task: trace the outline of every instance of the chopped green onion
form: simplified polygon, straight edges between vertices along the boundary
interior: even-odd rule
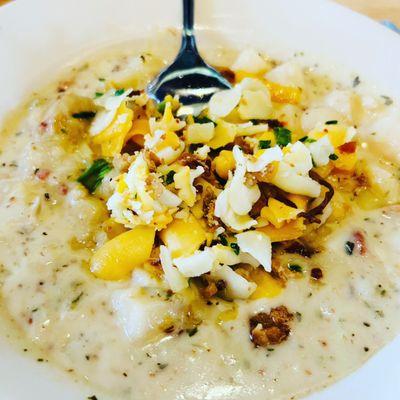
[[[338,121],[336,120],[328,120],[330,121],[326,121],[325,124],[328,125],[334,125],[338,124]]]
[[[73,113],[72,116],[73,118],[80,119],[93,119],[96,114],[96,112],[90,111],[81,111],[83,112]]]
[[[276,127],[278,128],[274,128],[274,132],[277,144],[280,146],[287,146],[290,142],[291,144],[291,131],[286,128],[280,127]]]
[[[303,268],[300,265],[296,264],[289,264],[288,267],[290,271],[294,272],[301,273],[303,272]]]
[[[125,89],[119,89],[115,91],[114,95],[117,96],[121,96],[123,93],[124,95]]]
[[[228,242],[226,237],[224,236],[226,235],[220,234],[219,237],[221,244],[225,246],[228,246]]]
[[[259,143],[259,149],[266,149],[270,148],[271,142],[271,140],[260,140]]]
[[[215,125],[216,125],[214,121],[213,121],[209,118],[205,116],[197,116],[199,117],[194,117],[194,122],[196,123],[203,124],[210,123],[210,122],[214,124]]]
[[[230,246],[236,255],[238,255],[240,253],[240,249],[238,244],[236,243],[231,243]]]
[[[347,241],[344,246],[346,254],[351,255],[353,254],[353,252],[355,245],[353,242]]]
[[[174,179],[174,176],[176,172],[172,170],[170,171],[165,175],[163,179],[165,183],[165,184],[169,185],[169,184],[173,183]]]
[[[112,168],[110,164],[106,160],[102,159],[98,159],[79,177],[77,181],[86,187],[90,193],[93,193],[96,189],[101,183],[104,177]]]
[[[329,157],[329,159],[334,161],[338,159],[339,157],[335,154],[330,154]]]
[[[186,331],[189,337],[191,337],[195,335],[198,331],[198,329],[199,328],[195,327],[191,329],[187,329]]]
[[[161,102],[157,105],[157,111],[162,114],[164,114],[165,109],[166,105],[166,101],[165,100]]]
[[[312,143],[316,142],[316,140],[308,137],[304,140],[304,143]]]
[[[104,93],[100,92],[96,92],[94,97],[96,98],[100,98],[99,97],[103,96]]]

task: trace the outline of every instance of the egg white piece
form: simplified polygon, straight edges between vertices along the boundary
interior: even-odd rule
[[[161,244],[160,249],[160,257],[161,265],[163,269],[166,281],[173,292],[178,292],[188,287],[188,282],[185,278],[173,264],[171,254],[167,247]]]
[[[272,247],[270,238],[266,234],[262,232],[254,231],[248,231],[236,235],[237,243],[241,251],[249,254],[260,263],[267,272],[271,272],[271,267]]]

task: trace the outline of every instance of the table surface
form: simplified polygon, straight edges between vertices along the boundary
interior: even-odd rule
[[[400,0],[336,0],[337,2],[349,7],[361,13],[363,13],[375,19],[380,20],[390,20],[400,26]],[[0,0],[0,5],[4,4],[10,0]]]

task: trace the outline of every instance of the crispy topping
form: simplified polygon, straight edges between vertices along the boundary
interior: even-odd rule
[[[250,318],[249,322],[250,328],[250,336],[251,340],[255,345],[257,347],[264,347],[270,345],[276,345],[286,340],[289,336],[291,331],[289,323],[293,320],[293,314],[289,312],[285,306],[280,306],[275,308],[271,309],[270,313],[261,312]]]

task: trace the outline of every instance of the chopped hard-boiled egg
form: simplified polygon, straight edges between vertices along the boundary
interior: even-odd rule
[[[112,196],[107,200],[107,206],[110,211],[113,218],[118,222],[130,228],[140,225],[151,225],[159,230],[165,228],[166,225],[172,221],[172,216],[176,211],[182,200],[176,194],[165,188],[156,174],[150,172],[145,158],[143,154],[139,154],[131,165],[127,173],[122,175],[118,178],[116,190]]]
[[[220,279],[225,281],[227,286],[227,295],[232,298],[241,299],[247,299],[256,289],[257,285],[254,283],[247,280],[243,277],[234,271],[233,269],[226,265],[220,265],[215,267],[210,275],[216,279]]]
[[[241,251],[249,254],[261,264],[267,272],[271,272],[271,258],[272,254],[271,241],[268,236],[264,233],[259,231],[248,231],[236,235],[237,243]]]
[[[123,103],[125,103],[127,97],[132,91],[132,89],[120,90],[111,89],[103,95],[95,100],[94,103],[101,109],[97,113],[92,123],[89,131],[92,136],[98,135],[108,127],[115,118],[118,110]]]
[[[196,200],[196,189],[193,185],[194,180],[204,173],[204,167],[199,166],[194,170],[192,170],[187,166],[181,168],[181,170],[174,175],[175,188],[178,190],[178,195],[181,200],[186,203],[189,207],[193,206]]]
[[[213,252],[208,248],[201,251],[197,251],[193,254],[189,256],[176,258],[173,259],[173,263],[178,269],[183,276],[188,277],[195,277],[211,271],[215,261],[215,256]]]
[[[126,140],[127,140],[132,125],[133,111],[127,107],[123,101],[117,110],[114,117],[109,125],[103,130],[95,136],[93,138],[93,143],[101,146],[101,152],[104,157],[112,157],[120,153]]]
[[[274,184],[278,187],[290,193],[298,194],[313,197],[318,197],[320,193],[321,188],[319,184],[308,176],[309,171],[313,168],[311,154],[307,147],[302,142],[297,142],[288,148],[288,152],[284,156],[278,167],[277,171],[273,177],[272,182]]]
[[[259,172],[265,169],[268,165],[274,161],[281,161],[283,157],[283,152],[279,146],[275,146],[272,148],[258,151],[254,156],[247,161],[247,172]]]
[[[187,142],[190,143],[196,144],[209,142],[214,136],[214,122],[202,123],[204,124],[196,123],[188,125],[186,133]]]
[[[209,105],[209,112],[212,118],[220,118],[225,117],[232,112],[239,103],[241,96],[241,88],[238,86],[234,87],[234,88],[218,92],[213,95],[210,100]]]
[[[327,135],[308,145],[314,163],[317,167],[326,165],[330,162],[329,156],[334,153],[335,149],[332,145],[328,135]]]
[[[171,289],[171,290],[175,292],[179,292],[188,287],[188,281],[179,271],[173,264],[171,254],[166,246],[160,245],[160,259],[161,263],[164,273],[166,281]]]

